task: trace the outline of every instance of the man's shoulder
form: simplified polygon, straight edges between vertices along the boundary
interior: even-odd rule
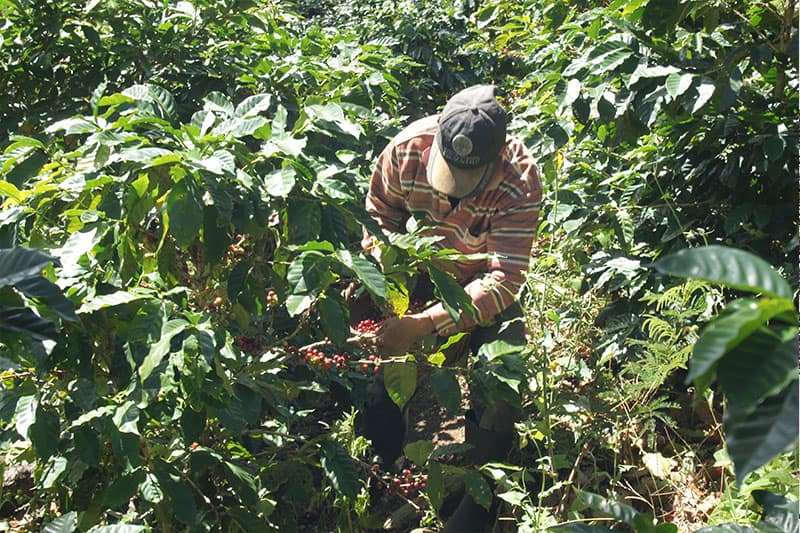
[[[394,137],[393,142],[396,145],[405,144],[417,140],[424,142],[430,143],[436,132],[438,121],[438,115],[432,115],[417,120],[409,124]]]
[[[520,202],[537,204],[541,199],[542,187],[537,166],[532,155],[526,146],[520,139],[509,136],[506,143],[506,148],[503,154],[503,166],[501,176],[496,185],[498,189],[504,192],[508,200],[515,203]]]

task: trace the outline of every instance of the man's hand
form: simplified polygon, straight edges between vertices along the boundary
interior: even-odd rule
[[[435,329],[433,322],[428,316],[421,313],[397,317],[392,317],[385,320],[382,324],[376,338],[376,346],[381,356],[405,355],[410,351],[414,344],[427,334],[432,333]]]

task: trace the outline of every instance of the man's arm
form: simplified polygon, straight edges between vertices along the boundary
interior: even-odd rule
[[[365,203],[367,212],[378,224],[384,232],[401,232],[409,215],[405,208],[405,198],[400,186],[400,164],[396,156],[394,141],[390,143],[380,154],[370,180]],[[376,255],[378,250],[375,243],[375,239],[365,228],[363,232],[362,245],[363,249],[369,253]]]
[[[490,256],[487,262],[487,274],[466,284],[465,291],[471,296],[475,310],[475,317],[470,317],[462,312],[457,324],[440,303],[424,311],[430,318],[439,334],[445,336],[469,329],[480,323],[487,322],[512,304],[520,287],[524,281],[524,273],[527,269],[539,214],[542,191],[537,169],[530,156],[521,144],[517,144],[510,164],[516,167],[520,187],[514,188],[505,203],[499,206],[491,221],[491,228],[487,236],[486,249]]]

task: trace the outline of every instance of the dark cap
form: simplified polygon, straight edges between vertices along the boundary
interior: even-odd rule
[[[460,91],[449,99],[441,115],[427,170],[429,181],[435,189],[448,195],[463,198],[477,192],[484,187],[491,177],[500,151],[505,146],[507,114],[496,98],[496,87],[492,85],[477,85]]]

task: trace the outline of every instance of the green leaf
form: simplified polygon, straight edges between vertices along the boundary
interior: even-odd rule
[[[118,507],[127,504],[136,494],[144,473],[140,470],[122,475],[113,480],[109,486],[104,490],[101,497],[104,506],[112,508]]]
[[[353,460],[344,448],[332,441],[326,440],[321,443],[322,454],[320,458],[322,469],[334,488],[343,495],[349,498],[355,498],[359,492],[361,485],[358,477],[358,473]]]
[[[437,368],[431,371],[429,381],[432,389],[438,401],[451,413],[457,413],[460,407],[461,399],[461,389],[458,380],[451,370],[444,368]]]
[[[286,309],[291,316],[296,316],[309,308],[320,294],[325,291],[335,279],[330,271],[331,259],[316,251],[308,251],[303,253],[293,260],[288,270],[286,279],[290,289],[290,293],[286,300]]]
[[[198,237],[202,226],[202,214],[203,205],[194,185],[188,177],[174,185],[168,194],[165,203],[170,232],[175,238],[180,248],[186,248]]]
[[[581,84],[580,80],[573,78],[567,82],[563,79],[559,80],[555,90],[556,94],[556,99],[560,107],[565,107],[571,105],[576,100],[580,94]]]
[[[272,100],[272,94],[257,94],[251,96],[240,102],[235,111],[234,116],[244,118],[257,115],[263,111],[265,111],[270,107]]]
[[[480,473],[475,470],[469,470],[464,474],[464,479],[466,491],[475,501],[477,503],[486,509],[489,510],[492,500],[492,491],[489,485]]]
[[[139,436],[131,433],[123,433],[112,429],[111,435],[107,437],[111,442],[114,455],[125,473],[130,473],[142,466],[143,462],[141,455],[141,442]]]
[[[655,521],[653,517],[640,513],[635,516],[631,524],[633,528],[636,533],[656,533]]]
[[[29,427],[28,434],[36,454],[40,459],[45,460],[52,456],[58,451],[59,439],[61,431],[60,420],[57,411],[50,409],[44,409],[40,404],[37,408],[35,420]]]
[[[602,526],[591,525],[579,523],[568,524],[568,525],[552,527],[547,529],[548,532],[559,533],[616,533],[617,530],[613,530]]]
[[[397,363],[394,362],[383,365],[384,373],[384,385],[392,401],[402,409],[415,392],[417,384],[417,368],[415,362]]]
[[[119,291],[103,295],[95,296],[84,302],[77,311],[78,314],[89,314],[101,309],[117,306],[140,300],[153,298],[153,294],[149,291],[134,289],[131,291]]]
[[[258,501],[256,480],[255,476],[246,470],[233,463],[225,461],[225,464],[230,475],[226,477],[233,483],[237,490],[239,499],[246,505],[253,505]]]
[[[653,530],[654,533],[678,533],[678,529],[677,525],[670,523],[661,523],[654,527]]]
[[[64,457],[53,457],[47,464],[42,476],[41,485],[42,488],[47,489],[54,487],[58,482],[66,471],[69,465],[68,460]]]
[[[757,503],[763,507],[763,521],[773,525],[781,531],[790,532],[797,532],[800,527],[800,522],[798,518],[798,502],[788,499],[783,496],[763,490],[756,490],[752,494]]]
[[[27,440],[28,437],[28,430],[35,421],[38,404],[38,397],[35,395],[27,395],[19,398],[16,406],[14,418],[15,418],[15,427],[19,435]]]
[[[643,11],[641,21],[644,26],[653,30],[656,35],[663,35],[672,29],[679,19],[681,12],[681,7],[680,0],[650,0]]]
[[[165,476],[162,480],[162,488],[170,500],[172,509],[175,517],[179,522],[192,526],[198,524],[202,518],[202,514],[198,511],[194,496],[194,488],[184,481],[176,482]]]
[[[349,336],[349,314],[347,306],[340,295],[327,293],[319,301],[318,307],[320,312],[320,318],[324,333],[335,343],[343,343]]]
[[[721,359],[718,365],[717,373],[720,384],[726,396],[731,416],[737,417],[748,414],[764,399],[779,393],[787,385],[796,379],[797,371],[798,339],[797,335],[788,339],[783,339],[770,330],[761,329],[748,337]]]
[[[34,277],[21,281],[16,285],[17,289],[30,298],[34,298],[46,302],[51,310],[64,320],[72,321],[76,321],[77,317],[73,303],[68,299],[64,295],[60,288],[54,283],[43,277]]]
[[[184,441],[188,443],[196,442],[199,438],[205,428],[206,422],[206,416],[205,412],[195,410],[187,406],[183,411],[180,418],[180,426]]]
[[[426,493],[428,496],[434,509],[438,511],[440,510],[444,499],[444,479],[442,465],[436,462],[432,462],[429,466],[428,475],[428,480],[426,486]]]
[[[161,362],[164,356],[169,352],[172,339],[189,327],[189,323],[182,319],[175,319],[167,322],[163,325],[160,339],[151,348],[148,354],[143,361],[139,369],[139,373],[142,383],[148,378],[152,372]]]
[[[134,401],[129,400],[117,407],[112,417],[114,424],[120,432],[139,435],[138,424],[140,412]]]
[[[488,363],[504,355],[519,355],[525,346],[510,342],[501,339],[484,344],[479,348],[478,355],[480,357],[484,357]]]
[[[600,74],[614,69],[619,66],[632,55],[632,50],[625,48],[621,48],[597,58],[592,65],[592,74]]]
[[[234,178],[236,171],[236,165],[234,155],[225,150],[216,150],[210,155],[205,157],[190,160],[191,165],[216,175]]]
[[[164,498],[164,494],[156,477],[152,473],[148,472],[145,477],[145,478],[138,486],[144,500],[153,503],[160,503]]]
[[[772,533],[760,528],[754,529],[750,527],[732,524],[724,524],[715,526],[705,527],[698,530],[694,533]],[[773,533],[786,533],[784,530],[778,530]]]
[[[262,152],[266,157],[270,157],[278,153],[293,157],[299,157],[303,152],[306,147],[307,139],[303,137],[297,138],[291,136],[285,133],[273,133],[272,137],[262,146]]]
[[[12,249],[4,249],[0,250],[0,287],[12,285],[11,286],[15,285],[21,281],[34,277],[39,277],[46,266],[52,263],[60,265],[59,260],[50,256],[43,252],[34,249],[23,247],[17,247]]]
[[[461,312],[470,317],[474,317],[475,311],[472,300],[462,287],[452,276],[430,263],[427,268],[431,280],[445,308],[455,322],[458,323]]]
[[[106,405],[91,410],[81,415],[71,423],[68,429],[73,429],[93,421],[113,414],[117,408],[116,405]]]
[[[77,517],[78,515],[76,511],[71,511],[49,522],[43,526],[41,533],[73,533],[77,526]]]
[[[347,250],[336,250],[335,255],[340,262],[353,272],[353,273],[363,284],[366,289],[379,301],[385,301],[388,296],[386,281],[382,273],[368,260],[360,256],[354,256]]]
[[[157,107],[161,112],[161,117],[171,121],[175,120],[176,112],[176,103],[172,94],[164,88],[151,84],[147,84],[146,86],[149,99],[157,105]],[[124,90],[121,94],[125,94]]]
[[[674,98],[675,98],[683,94],[691,87],[694,76],[690,74],[670,73],[666,78],[665,85],[668,93]]]
[[[715,89],[714,83],[708,78],[702,78],[702,79],[696,90],[697,90],[698,96],[692,107],[691,113],[694,114],[704,107],[706,103],[710,100],[714,93]]]
[[[287,165],[266,175],[265,178],[265,184],[267,192],[270,196],[277,197],[286,197],[291,192],[295,185],[296,181],[296,170],[291,166]]]
[[[175,99],[170,92],[163,88],[156,85],[146,84],[140,85],[133,85],[124,90],[121,94],[135,101],[148,102],[154,105],[157,117],[171,121],[175,119]],[[108,98],[99,98],[97,103],[108,103]]]
[[[25,334],[36,340],[41,340],[54,339],[58,338],[58,332],[53,322],[42,318],[32,311],[31,309],[19,307],[9,307],[0,305],[0,330]]]
[[[304,110],[308,117],[319,124],[323,126],[359,139],[364,132],[361,126],[351,121],[345,117],[342,107],[338,104],[333,102],[329,102],[323,105],[314,104],[306,106]]]
[[[672,275],[703,280],[722,284],[738,289],[762,293],[780,298],[792,299],[792,291],[788,284],[771,265],[759,257],[743,250],[716,245],[683,250],[657,261],[654,265],[658,271]]]
[[[800,385],[796,379],[780,395],[768,399],[754,410],[750,415],[743,419],[728,419],[727,413],[724,421],[727,438],[726,442],[729,455],[734,464],[737,486],[741,486],[746,475],[772,460],[777,455],[792,448],[797,443],[799,430],[798,423],[798,389]]]
[[[172,151],[160,148],[152,147],[145,147],[143,148],[124,150],[118,155],[118,160],[128,162],[141,163],[144,167],[151,166],[158,166],[153,164],[156,160],[174,155]],[[170,160],[164,160],[164,162],[173,162]]]
[[[230,302],[234,304],[238,302],[239,296],[244,289],[246,285],[248,277],[253,267],[253,263],[250,261],[243,261],[239,263],[232,269],[227,281],[226,289]]]
[[[404,455],[415,464],[420,467],[424,467],[430,455],[436,446],[432,441],[424,440],[420,440],[406,444],[404,448]]]
[[[210,111],[221,114],[226,117],[229,117],[233,115],[235,111],[232,103],[228,97],[219,92],[211,92],[203,99],[204,105],[204,109]]]
[[[769,320],[785,312],[792,312],[794,308],[791,300],[783,299],[763,299],[759,300],[743,299],[730,304],[723,314],[714,319],[704,330],[694,346],[688,374],[686,379],[687,385],[710,372],[715,364],[729,351],[734,348],[756,331]]]
[[[312,201],[304,199],[290,199],[287,208],[287,220],[289,239],[290,244],[300,244],[315,240],[318,238],[320,231],[320,225],[322,216],[320,206],[318,201]]]
[[[517,490],[508,490],[508,491],[497,494],[498,498],[502,500],[507,502],[513,506],[518,507],[522,506],[523,502],[529,497],[527,493]]]
[[[71,135],[95,132],[99,129],[96,123],[81,117],[74,117],[59,121],[49,126],[44,131],[48,133],[53,133],[63,129],[66,135]]]
[[[622,521],[628,524],[633,524],[634,519],[640,514],[634,508],[626,504],[609,500],[599,495],[585,491],[578,492],[578,499],[593,509],[605,515]]]
[[[98,526],[89,530],[89,533],[142,533],[150,531],[149,527],[141,525],[120,524]]]
[[[429,460],[433,460],[450,455],[463,454],[475,448],[474,445],[466,443],[456,443],[454,444],[450,444],[437,447],[430,455]]]

